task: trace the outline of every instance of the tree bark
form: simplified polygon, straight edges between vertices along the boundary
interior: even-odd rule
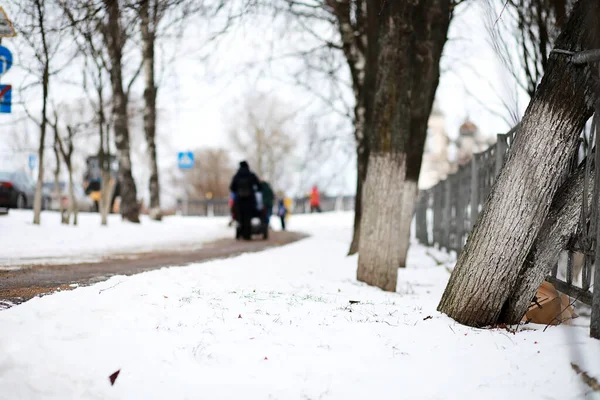
[[[355,210],[354,219],[353,236],[348,255],[353,255],[357,253],[359,248],[360,232],[360,227],[362,216],[362,210],[363,188],[366,177],[368,161],[368,149],[366,146],[366,141],[364,139],[357,143],[357,177],[355,201],[354,210]]]
[[[108,16],[108,22],[105,28],[104,36],[110,60],[110,75],[112,90],[112,101],[113,107],[115,142],[119,167],[118,177],[121,187],[120,193],[121,197],[120,210],[122,218],[132,222],[139,223],[139,207],[137,201],[137,192],[135,182],[132,175],[132,167],[130,153],[130,146],[129,125],[127,109],[128,99],[123,87],[122,66],[122,54],[124,39],[121,24],[121,12],[118,1],[110,0],[103,0]]]
[[[327,4],[331,9],[335,17],[342,44],[342,50],[349,68],[355,100],[354,115],[353,121],[357,155],[356,161],[357,165],[357,174],[353,236],[348,255],[352,255],[358,252],[358,246],[360,235],[360,228],[362,212],[362,199],[363,185],[366,177],[368,158],[368,141],[365,130],[366,107],[365,102],[365,73],[368,44],[368,16],[366,0],[344,0],[338,1],[328,0]]]
[[[77,204],[75,199],[74,184],[73,177],[72,164],[70,160],[67,164],[68,171],[69,177],[69,197],[68,218],[70,221],[70,216],[73,215],[73,225],[78,225],[78,213]],[[71,157],[69,154],[69,160]]]
[[[112,195],[112,186],[110,183],[111,176],[110,159],[110,140],[109,136],[110,130],[110,125],[106,124],[106,117],[103,93],[103,76],[102,71],[98,67],[98,85],[96,88],[98,99],[98,123],[100,144],[98,153],[101,171],[101,189],[100,200],[98,203],[98,211],[101,216],[101,225],[105,227],[108,223],[108,215],[110,212],[110,206]]]
[[[549,211],[551,202],[558,189],[560,178],[568,168],[571,157],[576,148],[578,136],[593,110],[593,102],[596,98],[592,69],[587,66],[575,66],[563,55],[552,54],[549,60],[547,71],[526,111],[505,165],[502,169],[483,210],[458,260],[439,305],[438,309],[463,324],[474,326],[484,326],[497,323],[516,287],[518,276]],[[568,23],[556,42],[556,49],[573,50],[596,48],[595,28],[600,6],[597,2],[580,1],[575,5]]]
[[[155,44],[158,13],[156,2],[152,1],[153,6],[151,13],[150,6],[151,0],[142,0],[140,4],[141,33],[142,37],[142,52],[144,71],[144,79],[145,83],[144,98],[145,103],[144,114],[144,126],[147,145],[147,153],[151,171],[149,181],[150,205],[149,213],[151,218],[155,220],[161,220],[159,174],[157,162],[156,145],[156,105],[157,89],[155,81]]]
[[[75,196],[74,189],[73,170],[72,157],[74,150],[74,145],[73,141],[75,132],[72,126],[67,126],[68,136],[68,141],[66,149],[64,143],[60,137],[58,129],[58,118],[55,112],[55,118],[56,120],[54,125],[55,135],[55,139],[63,159],[67,167],[68,172],[69,184],[68,188],[69,192],[68,196],[69,200],[69,203],[66,214],[61,213],[61,219],[63,224],[70,224],[71,215],[73,215],[74,220],[73,224],[77,226],[78,220],[78,211]]]
[[[40,140],[38,150],[38,173],[34,198],[34,216],[33,223],[39,225],[43,199],[42,196],[44,169],[44,160],[45,140],[47,128],[47,108],[49,89],[49,67],[50,59],[46,37],[45,22],[45,17],[43,7],[40,0],[35,0],[35,4],[42,43],[43,50],[42,95],[42,112],[40,124]]]
[[[58,132],[57,121],[55,121],[54,134],[55,134],[53,147],[55,159],[56,167],[54,173],[54,195],[58,200],[59,212],[61,216],[61,223],[65,223],[62,218],[64,212],[63,208],[62,199],[62,195],[60,185],[60,169],[61,164],[60,145],[59,141]]]
[[[567,249],[569,242],[575,235],[580,222],[584,195],[585,171],[585,164],[581,164],[577,169],[560,188],[555,196],[551,206],[550,211],[539,232],[532,248],[527,257],[523,266],[520,271],[513,289],[510,294],[503,312],[500,316],[500,321],[511,324],[519,323],[526,312],[537,290],[546,277],[550,275],[552,269],[558,261],[561,252]],[[592,160],[588,159],[591,163],[589,179],[593,181],[595,174],[595,166]],[[591,204],[592,198],[592,190],[588,190],[587,197],[587,204]]]
[[[362,221],[360,226],[358,279],[389,291],[396,291],[397,269],[405,264],[410,234],[410,224],[417,196],[417,183],[427,130],[427,121],[433,102],[439,76],[439,62],[446,39],[451,13],[450,0],[426,0],[414,2],[382,2],[369,1],[369,44],[366,82],[375,76],[374,91],[366,90],[366,130],[369,141],[369,158],[363,193]],[[377,35],[372,39],[373,29],[377,29]]]
[[[75,131],[71,126],[67,126],[68,136],[68,148],[64,155],[68,171],[69,177],[69,217],[72,213],[73,217],[73,225],[78,225],[78,208],[75,196],[73,174],[73,168],[72,157],[74,150],[74,143],[73,143]]]

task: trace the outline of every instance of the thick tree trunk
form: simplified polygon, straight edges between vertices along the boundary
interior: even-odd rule
[[[156,3],[152,15],[150,12],[150,4],[151,0],[143,0],[140,4],[141,32],[142,36],[142,53],[143,59],[145,84],[144,97],[145,104],[144,113],[144,126],[147,145],[147,153],[150,164],[149,192],[150,194],[150,217],[155,220],[161,220],[159,174],[157,162],[156,145],[156,106],[157,88],[155,82],[155,38],[157,21],[156,18]]]
[[[369,200],[363,207],[359,244],[359,261],[357,275],[357,279],[387,291],[396,291],[397,272],[401,259],[401,254],[398,249],[398,243],[402,240],[403,228],[395,221],[401,221],[403,208],[398,206],[398,202],[390,201],[390,199],[398,199],[401,203],[405,190],[404,180],[400,177],[405,176],[406,160],[403,153],[380,152],[370,155],[368,170],[363,191],[364,198]]]
[[[382,2],[369,1],[369,28],[378,29],[378,36],[369,36],[369,46],[366,82],[375,75],[376,81],[372,91],[366,90],[366,130],[370,145],[367,175],[363,192],[363,206],[359,245],[358,279],[392,292],[396,287],[397,269],[405,265],[410,235],[410,225],[417,196],[417,185],[427,128],[427,119],[431,110],[439,76],[439,62],[445,41],[451,15],[450,0],[425,0],[417,2]]]
[[[105,39],[110,60],[110,72],[114,121],[115,141],[119,166],[118,178],[120,183],[120,193],[121,197],[120,212],[123,218],[131,222],[139,223],[139,207],[137,201],[137,192],[135,182],[132,175],[132,167],[130,153],[130,141],[127,108],[128,99],[123,87],[122,64],[123,31],[122,33],[119,2],[110,0],[104,0],[108,16],[108,23],[106,27]]]
[[[547,217],[539,232],[532,248],[528,255],[524,264],[520,271],[513,289],[509,296],[505,307],[500,317],[500,321],[511,324],[519,323],[526,312],[537,290],[559,260],[560,253],[567,248],[568,243],[575,235],[580,222],[584,193],[585,164],[581,164],[561,187],[555,196]],[[590,180],[594,179],[595,173],[594,162],[590,169]],[[588,190],[587,197],[587,205],[592,201],[592,190]]]
[[[505,165],[501,171],[484,208],[459,258],[437,310],[447,314],[461,323],[473,326],[484,326],[497,323],[511,295],[516,297],[515,288],[520,271],[549,211],[551,202],[558,188],[560,178],[568,168],[580,132],[592,112],[595,91],[591,68],[574,66],[564,55],[553,54],[550,58],[547,71],[526,111]],[[592,38],[600,6],[597,2],[580,1],[574,8],[565,29],[557,39],[556,48],[571,50],[595,48],[596,42]]]

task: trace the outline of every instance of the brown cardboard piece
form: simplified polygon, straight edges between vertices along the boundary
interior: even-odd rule
[[[523,318],[523,322],[530,322],[539,324],[554,325],[565,323],[568,324],[573,319],[578,317],[570,303],[570,298],[566,295],[558,292],[554,286],[550,282],[544,281],[536,293],[536,302],[532,302],[527,312]]]

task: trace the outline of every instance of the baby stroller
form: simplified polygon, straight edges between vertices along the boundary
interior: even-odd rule
[[[251,235],[262,235],[263,239],[267,241],[269,234],[269,226],[265,222],[266,210],[263,205],[262,201],[262,197],[260,192],[256,193],[257,201],[257,207],[253,216],[251,220]],[[241,228],[241,224],[236,214],[235,206],[231,207],[232,218],[236,223],[236,239],[239,240],[242,236]]]

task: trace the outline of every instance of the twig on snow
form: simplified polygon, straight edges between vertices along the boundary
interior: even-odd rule
[[[111,289],[117,286],[122,283],[124,282],[122,281],[119,282],[114,285],[104,289],[100,289],[99,292],[99,294],[104,291]]]
[[[587,372],[582,370],[577,364],[573,363],[571,363],[571,365],[574,371],[579,375],[581,375],[582,379],[586,385],[590,387],[593,391],[600,391],[600,384],[596,378],[590,376]]]

